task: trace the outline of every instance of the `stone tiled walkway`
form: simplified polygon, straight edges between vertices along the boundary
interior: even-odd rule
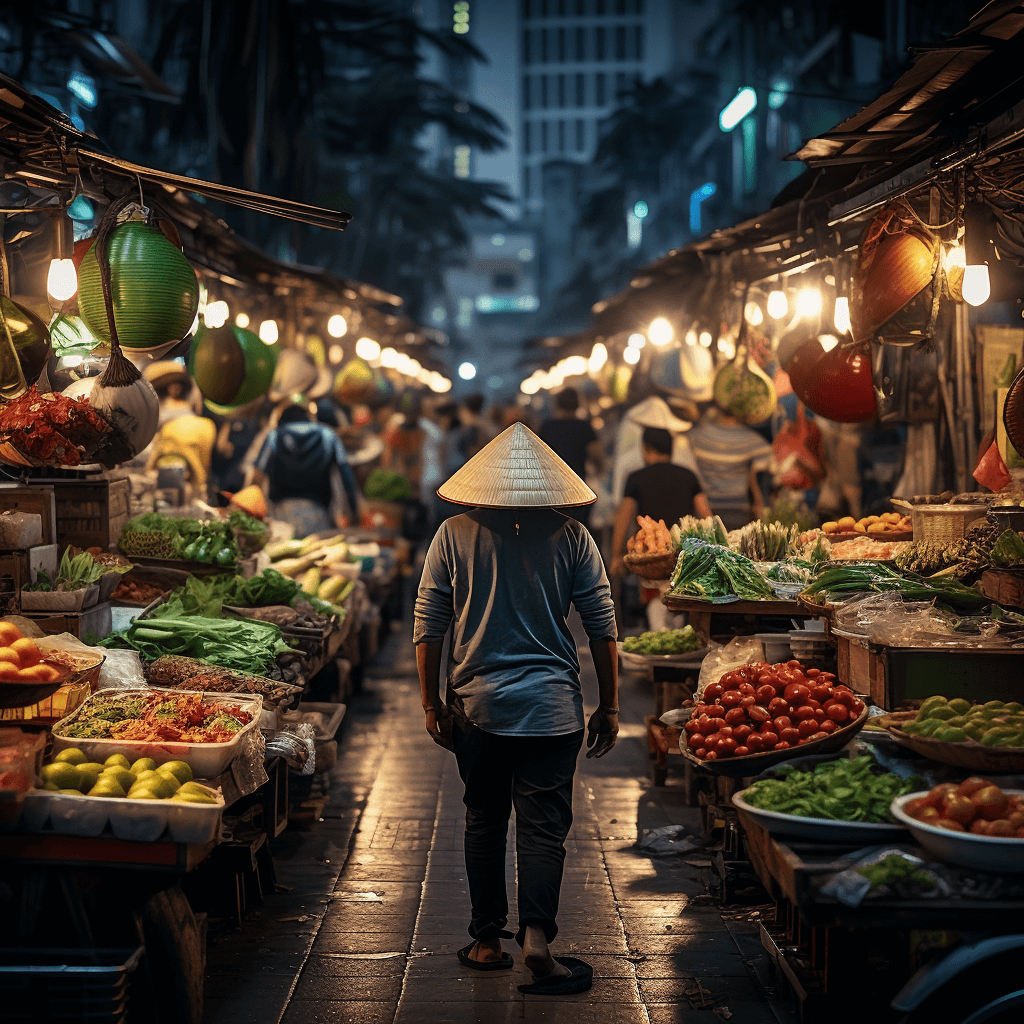
[[[294,887],[287,895],[272,898],[235,934],[210,951],[207,1022],[215,1024],[252,1020],[300,1024],[495,1024],[518,1021],[570,1024],[659,1024],[731,1018],[744,1024],[770,1024],[788,1015],[772,1008],[754,980],[758,949],[754,926],[726,919],[706,896],[700,869],[673,859],[650,859],[631,850],[639,828],[678,822],[697,828],[696,813],[681,804],[678,786],[655,789],[647,782],[643,719],[653,700],[642,683],[625,679],[622,686],[623,732],[618,747],[600,762],[581,758],[576,784],[574,829],[569,839],[555,952],[581,956],[595,966],[593,990],[572,997],[523,996],[515,987],[530,978],[513,943],[505,943],[517,961],[512,971],[483,974],[461,967],[454,952],[467,943],[468,900],[462,851],[463,804],[453,756],[434,745],[423,731],[411,644],[400,634],[392,634],[363,695],[354,702],[324,821],[275,855],[279,878]],[[699,979],[719,1011],[691,1009],[683,990]],[[513,860],[509,853],[511,928],[515,926]],[[585,679],[585,692],[593,700],[597,686]]]

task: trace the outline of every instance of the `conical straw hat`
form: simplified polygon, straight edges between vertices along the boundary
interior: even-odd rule
[[[596,495],[572,469],[546,444],[522,423],[516,422],[490,442],[437,490],[438,496],[450,502],[487,508],[560,507],[585,505],[596,501]]]

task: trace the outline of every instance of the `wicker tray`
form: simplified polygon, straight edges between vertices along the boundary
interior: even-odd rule
[[[987,505],[913,505],[901,499],[894,499],[890,501],[895,509],[911,517],[914,537],[919,541],[942,543],[944,544],[963,539],[970,524],[986,515]]]
[[[987,746],[972,740],[956,742],[948,742],[905,733],[902,729],[902,722],[893,722],[887,730],[900,744],[929,759],[978,772],[1024,772],[1024,748],[999,748]]]
[[[869,708],[865,707],[859,717],[853,722],[833,732],[828,737],[779,751],[770,751],[748,755],[744,757],[705,761],[698,758],[681,742],[680,751],[693,764],[717,774],[735,778],[751,777],[774,765],[796,758],[837,752],[847,745],[861,730],[869,718]]]
[[[623,558],[624,565],[632,572],[642,579],[656,580],[669,579],[675,567],[678,555],[674,552],[661,554],[626,554]]]

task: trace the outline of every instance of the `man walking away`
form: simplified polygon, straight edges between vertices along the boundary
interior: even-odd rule
[[[573,387],[566,387],[555,398],[555,416],[543,423],[539,431],[540,439],[547,445],[582,479],[586,478],[587,462],[591,463],[598,476],[603,470],[603,448],[589,420],[578,418],[579,400],[578,392]],[[567,509],[566,514],[589,526],[591,505]]]
[[[591,987],[592,967],[578,958],[551,955],[565,854],[564,843],[571,827],[573,774],[585,730],[577,648],[567,622],[571,605],[577,609],[590,640],[600,691],[600,706],[588,722],[588,756],[601,756],[614,746],[618,728],[615,620],[608,581],[595,543],[583,525],[557,510],[593,502],[595,493],[527,427],[516,422],[486,446],[438,490],[445,500],[476,507],[443,522],[428,549],[416,604],[414,634],[427,732],[443,747],[454,750],[465,789],[466,820],[465,853],[472,908],[469,934],[475,940],[457,953],[464,966],[484,972],[511,968],[513,960],[501,947],[508,916],[504,862],[509,818],[515,808],[519,927],[514,935],[535,978],[521,992],[568,995]],[[439,694],[442,642],[451,628],[445,707]]]

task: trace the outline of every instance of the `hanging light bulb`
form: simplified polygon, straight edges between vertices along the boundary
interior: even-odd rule
[[[334,338],[341,338],[347,333],[348,327],[346,318],[340,314],[334,314],[329,319],[327,323],[327,331],[330,336]]]
[[[836,296],[834,312],[834,327],[842,334],[847,334],[851,329],[851,322],[848,296]]]
[[[632,348],[641,349],[645,346],[647,340],[643,334],[639,333],[631,333],[627,341],[627,345]]]
[[[601,342],[597,342],[593,347],[591,355],[588,362],[588,368],[591,373],[598,373],[606,363],[608,358],[607,347]]]
[[[700,345],[706,348],[710,348],[713,341],[711,333],[708,331],[704,331],[700,333],[698,340]]]
[[[788,301],[784,291],[776,289],[769,294],[767,302],[767,309],[768,315],[777,320],[785,316],[788,311]]]
[[[752,300],[747,302],[744,308],[744,316],[747,323],[751,326],[757,327],[763,322],[764,316],[760,306],[757,302]]]
[[[50,263],[47,276],[47,292],[56,303],[61,304],[72,298],[77,291],[78,285],[77,271],[71,257],[73,249],[73,221],[61,212],[55,220]]]
[[[797,300],[797,311],[802,317],[812,318],[820,315],[822,307],[822,299],[820,291],[815,288],[804,288],[798,293]]]
[[[235,315],[235,325],[244,329],[249,327],[250,319],[246,313],[242,312]]]
[[[381,347],[377,341],[368,337],[362,337],[357,340],[355,348],[356,355],[363,360],[369,361],[377,358],[381,352]]]
[[[77,272],[73,262],[70,258],[53,258],[50,263],[47,278],[47,291],[50,297],[58,303],[66,302],[74,296],[77,291],[78,285]]]
[[[203,323],[209,329],[216,329],[222,327],[227,323],[229,316],[229,308],[227,302],[223,300],[208,302],[203,315]]]
[[[627,347],[622,355],[625,362],[632,365],[638,363],[640,358],[640,350],[632,347]]]
[[[698,336],[696,331],[692,328],[691,328],[686,332],[685,339],[686,344],[690,346],[696,346],[698,343]]]
[[[964,301],[973,306],[980,306],[990,297],[991,290],[988,264],[974,264],[966,266],[961,289]]]
[[[674,334],[672,326],[666,318],[662,317],[658,317],[651,322],[647,334],[652,344],[658,347],[662,347],[672,341]]]
[[[269,345],[275,344],[279,338],[279,329],[276,320],[264,320],[260,325],[258,333],[260,340]]]
[[[829,334],[824,334],[819,337],[819,342],[824,352],[829,352],[837,346],[839,342],[836,336]]]

